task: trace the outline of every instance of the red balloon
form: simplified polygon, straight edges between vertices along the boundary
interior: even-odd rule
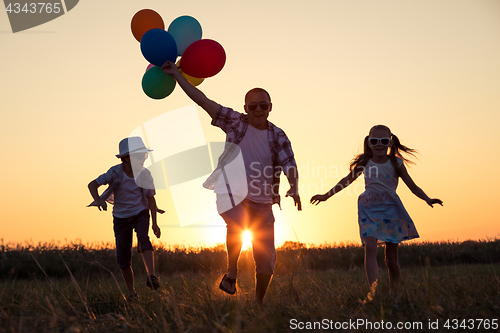
[[[202,39],[191,43],[184,52],[180,61],[180,67],[184,73],[193,77],[200,78],[206,78],[214,76],[221,71],[225,64],[226,56],[224,49],[218,42],[208,39]]]
[[[133,17],[131,23],[131,29],[134,36],[140,43],[143,35],[148,31],[154,28],[164,29],[165,28],[163,20],[159,14],[153,10],[149,9],[144,9],[137,12]]]

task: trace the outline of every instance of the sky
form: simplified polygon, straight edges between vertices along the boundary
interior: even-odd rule
[[[94,244],[114,242],[111,211],[103,212],[85,206],[92,200],[86,185],[120,161],[116,157],[119,141],[150,120],[194,104],[178,87],[164,100],[152,100],[143,93],[140,82],[148,64],[131,32],[130,23],[134,13],[145,8],[153,9],[161,15],[166,25],[181,15],[191,15],[201,23],[204,38],[214,39],[224,47],[227,59],[221,72],[198,86],[210,99],[242,112],[245,92],[254,87],[263,87],[271,94],[273,107],[269,120],[284,130],[291,141],[299,169],[299,183],[303,209],[298,213],[291,198],[283,198],[288,186],[286,179],[281,178],[282,210],[274,205],[276,242],[297,241],[312,245],[347,243],[360,244],[357,216],[357,197],[363,190],[362,178],[318,207],[308,204],[312,195],[326,192],[346,174],[350,160],[362,150],[363,139],[374,124],[385,124],[399,137],[402,143],[419,151],[418,157],[408,170],[414,181],[431,197],[442,199],[445,205],[432,208],[412,194],[401,180],[397,191],[420,233],[419,241],[448,241],[481,240],[500,236],[500,221],[496,210],[500,181],[496,174],[500,162],[498,130],[500,119],[500,2],[496,0],[397,0],[229,1],[109,1],[86,0],[55,20],[22,32],[12,33],[6,11],[0,12],[0,137],[3,148],[0,171],[1,239],[6,243],[80,242]],[[157,190],[158,206],[168,211],[157,218],[163,234],[154,244],[186,246],[211,246],[225,241],[225,228],[221,219],[181,227],[172,192],[169,188]],[[196,110],[206,142],[225,141],[224,132],[210,125],[210,117],[198,106]],[[199,188],[182,201],[195,211],[200,209],[195,196],[212,196],[213,200],[206,210],[215,213],[215,195],[202,187],[200,180]]]

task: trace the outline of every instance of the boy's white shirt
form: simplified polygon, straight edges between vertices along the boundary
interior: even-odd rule
[[[96,181],[100,186],[108,182],[105,181],[107,173],[111,173],[111,182],[108,187],[100,196],[101,200],[102,200],[114,205],[114,194],[116,190],[122,183],[124,175],[123,166],[121,163],[112,167],[104,174],[103,174],[96,179]],[[137,186],[142,189],[143,200],[146,208],[149,207],[148,198],[155,195],[154,187],[154,183],[153,179],[149,170],[143,167],[139,175],[135,179]],[[99,205],[95,200],[86,207],[99,206]],[[152,196],[151,193],[151,189],[152,191]]]

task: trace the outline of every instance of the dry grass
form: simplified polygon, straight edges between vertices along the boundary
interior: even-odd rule
[[[253,267],[243,267],[237,283],[238,290],[236,296],[228,296],[217,289],[222,273],[214,267],[207,273],[203,271],[161,274],[161,289],[154,292],[145,287],[143,275],[136,270],[136,285],[141,299],[136,303],[127,303],[123,294],[126,289],[120,277],[114,271],[101,267],[98,260],[91,261],[78,258],[78,251],[67,253],[59,249],[52,259],[68,273],[65,277],[55,278],[45,270],[51,260],[43,259],[43,251],[32,250],[32,260],[38,272],[29,278],[9,277],[0,283],[0,332],[289,332],[295,323],[317,325],[332,320],[332,325],[365,320],[372,323],[389,322],[394,326],[399,322],[410,323],[421,322],[426,332],[430,323],[439,320],[440,328],[432,332],[450,332],[442,326],[447,319],[500,319],[500,264],[461,264],[434,266],[430,258],[421,265],[402,268],[403,279],[396,304],[388,295],[387,273],[381,264],[378,293],[371,303],[361,304],[368,292],[364,272],[357,264],[347,269],[333,268],[312,270],[308,268],[312,259],[328,262],[317,254],[307,256],[303,247],[288,250],[290,262],[282,255],[281,267],[272,281],[263,307],[256,305],[253,300]],[[70,273],[75,262],[87,268],[74,275]],[[217,262],[207,252],[203,254],[208,262]],[[242,260],[251,261],[251,253],[245,252]],[[372,331],[365,326],[352,331]],[[331,255],[325,247],[325,255]]]

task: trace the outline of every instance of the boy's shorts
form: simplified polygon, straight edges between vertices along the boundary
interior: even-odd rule
[[[128,218],[122,218],[114,217],[113,221],[116,245],[116,251],[117,259],[120,269],[124,269],[131,266],[132,245],[133,239],[133,230],[135,229],[138,241],[137,250],[140,253],[145,250],[153,250],[153,248],[148,235],[150,214],[148,208],[136,215]]]

